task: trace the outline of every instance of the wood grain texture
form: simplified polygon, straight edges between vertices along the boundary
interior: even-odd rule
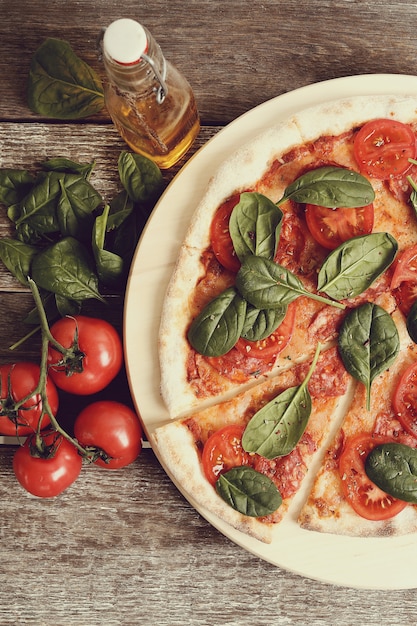
[[[12,469],[13,446],[0,446],[0,479],[2,555],[0,561],[0,625],[72,626],[132,626],[139,624],[166,626],[265,626],[333,626],[415,626],[417,604],[415,591],[381,592],[340,588],[307,579],[268,564],[230,542],[204,520],[177,491],[148,448],[131,467],[111,472],[85,465],[78,481],[62,496],[51,501],[34,499],[17,486]],[[100,28],[121,16],[135,17],[150,28],[169,59],[181,68],[195,90],[204,126],[190,155],[230,121],[260,103],[282,93],[315,82],[346,75],[387,72],[409,74],[415,72],[415,30],[417,6],[412,2],[376,0],[316,0],[302,3],[291,0],[189,0],[151,0],[117,2],[113,0],[56,0],[52,3],[39,0],[0,0],[1,80],[0,115],[0,167],[36,168],[36,163],[51,156],[66,156],[81,161],[97,160],[92,181],[108,199],[118,190],[117,157],[125,146],[110,123],[106,110],[91,119],[70,124],[41,119],[28,109],[25,96],[26,80],[32,54],[47,36],[68,40],[78,54],[103,74],[95,47]],[[0,364],[13,358],[37,360],[39,353],[39,337],[35,337],[12,355],[7,348],[27,331],[23,318],[32,307],[31,295],[0,266]],[[108,294],[107,306],[91,304],[88,312],[108,319],[123,332],[123,294]],[[84,401],[62,395],[59,418],[69,430]],[[125,372],[101,396],[131,402]],[[4,211],[0,209],[0,237],[12,231]],[[167,185],[183,163],[164,175]]]

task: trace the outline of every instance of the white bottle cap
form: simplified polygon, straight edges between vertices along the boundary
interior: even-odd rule
[[[138,63],[143,53],[146,53],[148,46],[148,42],[146,33],[143,27],[137,21],[127,18],[123,18],[115,21],[105,30],[103,41],[103,47],[105,54],[118,64],[125,65],[132,65]]]

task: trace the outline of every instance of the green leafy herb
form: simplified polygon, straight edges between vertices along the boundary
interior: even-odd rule
[[[231,507],[244,515],[255,517],[260,517],[271,514],[278,509],[282,502],[281,496],[275,484],[269,477],[258,472],[249,466],[234,467],[220,476],[216,483],[216,491]]]
[[[301,176],[286,188],[283,197],[276,203],[279,205],[290,199],[296,202],[313,204],[330,208],[345,207],[355,208],[368,205],[374,200],[375,194],[372,186],[368,180],[357,172],[336,166],[326,166],[309,171]]]
[[[110,207],[106,205],[101,216],[98,216],[95,221],[92,238],[92,247],[99,279],[102,284],[110,287],[117,283],[121,278],[123,274],[123,260],[120,256],[109,250],[105,250],[105,241],[107,221]]]
[[[260,409],[251,419],[246,427],[242,439],[242,446],[247,452],[256,453],[269,459],[287,455],[294,449],[305,430],[311,413],[312,401],[307,387],[317,362],[320,352],[320,346],[317,347],[316,353],[306,377],[300,385],[287,389]]]
[[[365,463],[365,471],[369,478],[381,489],[395,498],[411,503],[417,504],[417,449],[398,443],[388,443],[374,447],[368,456]]]
[[[224,291],[207,305],[193,321],[188,332],[188,339],[193,348],[202,355],[215,357],[220,356],[226,353],[235,345],[241,334],[245,319],[246,307],[246,301],[239,295],[234,287],[230,287]]]
[[[162,173],[156,164],[149,159],[138,154],[122,151],[119,157],[118,164],[119,175],[124,187],[132,201],[136,203],[142,203],[153,202],[158,197],[162,190],[163,182]]]
[[[282,211],[270,200],[262,194],[245,192],[240,195],[240,200],[233,210],[229,222],[229,229],[235,252],[241,262],[249,255],[255,255],[271,259],[275,256],[283,215]]]
[[[236,287],[247,301],[258,309],[268,309],[281,308],[289,304],[298,297],[302,295],[344,310],[344,305],[327,299],[307,291],[298,277],[284,267],[268,259],[256,256],[247,256],[244,261],[236,277]]]
[[[243,338],[249,341],[258,341],[266,338],[276,330],[285,317],[288,308],[286,305],[272,309],[258,309],[249,304],[248,303],[246,310],[246,314],[243,328],[241,334]]]
[[[12,238],[4,237],[0,239],[0,258],[7,268],[19,281],[23,285],[27,286],[27,278],[29,274],[32,261],[38,251],[37,246],[31,246]]]
[[[19,203],[31,189],[35,181],[34,176],[26,170],[7,168],[0,169],[0,203],[5,205],[7,207]]]
[[[362,293],[392,264],[398,250],[398,245],[394,238],[388,233],[374,233],[354,238],[343,243],[335,250],[331,252],[321,267],[318,277],[318,290],[325,293],[330,297],[339,300],[356,296]]]
[[[89,180],[91,174],[95,166],[95,163],[80,164],[70,159],[63,157],[57,157],[48,160],[41,163],[42,168],[48,171],[53,171],[65,173],[80,174],[85,178]]]
[[[103,87],[100,78],[94,70],[74,53],[71,47],[66,41],[49,37],[38,49],[33,56],[29,73],[27,94],[29,107],[35,112],[50,118],[63,119],[78,119],[100,112],[104,105]]]
[[[338,340],[340,354],[347,371],[356,379],[365,384],[367,396],[367,409],[370,410],[370,393],[373,380],[393,363],[399,353],[400,345],[399,335],[395,323],[389,314],[381,307],[373,303],[367,302],[348,313],[341,327]]]
[[[59,241],[37,255],[32,262],[31,277],[39,287],[73,300],[80,301],[92,298],[104,301],[98,290],[98,278],[94,268],[93,260],[83,244],[70,236]]]

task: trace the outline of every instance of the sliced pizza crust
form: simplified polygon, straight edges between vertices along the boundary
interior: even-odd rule
[[[301,488],[311,462],[332,428],[338,406],[342,404],[349,388],[350,378],[343,369],[334,347],[321,353],[310,382],[313,408],[305,431],[293,452],[271,464],[261,462],[260,466],[276,483],[283,497],[283,503],[276,512],[266,518],[250,518],[239,513],[222,500],[205,476],[201,462],[201,450],[210,435],[225,426],[232,424],[246,425],[259,409],[286,389],[300,384],[305,377],[309,367],[308,363],[294,367],[224,402],[190,415],[186,418],[173,421],[155,430],[151,438],[162,464],[176,483],[181,486],[192,500],[235,528],[265,542],[271,542],[273,528],[283,519],[293,499]],[[338,382],[336,386],[330,372],[337,372]]]

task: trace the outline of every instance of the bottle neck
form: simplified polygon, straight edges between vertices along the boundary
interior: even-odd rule
[[[166,72],[166,62],[160,47],[150,33],[145,28],[148,44],[148,48],[145,54],[135,63],[127,65],[121,64],[112,59],[104,47],[103,50],[103,60],[105,69],[110,82],[114,83],[120,90],[125,91],[134,92],[138,94],[146,94],[152,92],[161,93],[161,81],[164,88]]]

